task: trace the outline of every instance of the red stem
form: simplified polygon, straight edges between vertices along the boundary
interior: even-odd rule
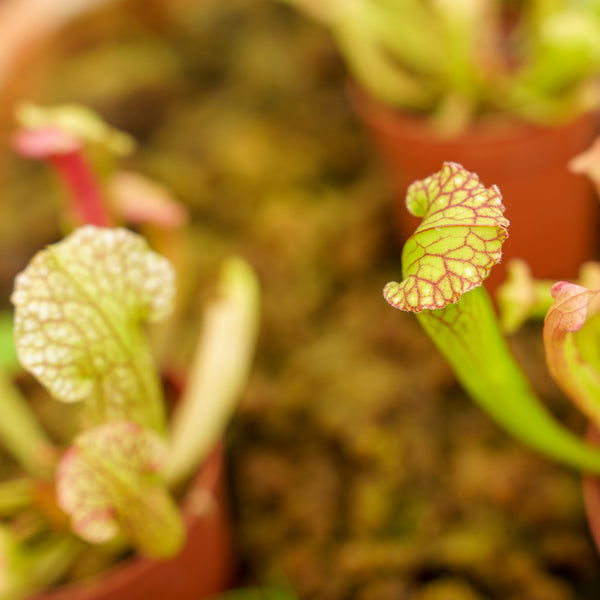
[[[82,223],[105,227],[112,226],[112,221],[105,208],[100,185],[83,153],[79,150],[65,153],[53,154],[48,157],[51,165],[54,167],[71,194],[72,206],[76,219]]]

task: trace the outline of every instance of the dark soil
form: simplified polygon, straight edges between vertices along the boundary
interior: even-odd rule
[[[51,69],[42,97],[49,101],[81,101],[99,109],[111,122],[135,134],[142,145],[131,165],[166,183],[192,209],[192,235],[197,244],[194,290],[210,281],[221,257],[232,251],[242,253],[257,269],[263,288],[263,321],[254,372],[228,437],[236,531],[242,562],[240,584],[289,582],[301,599],[324,600],[597,600],[600,596],[600,562],[591,543],[584,518],[578,474],[535,455],[512,441],[469,401],[413,317],[394,310],[382,300],[382,285],[400,275],[399,246],[392,228],[394,198],[378,160],[349,107],[345,92],[345,73],[328,35],[280,3],[263,0],[209,0],[181,3],[182,8],[151,19],[143,0],[124,3],[77,24],[62,38],[62,57]],[[544,367],[540,326],[533,324],[511,341],[544,400],[572,427],[582,432],[585,426],[550,381]]]

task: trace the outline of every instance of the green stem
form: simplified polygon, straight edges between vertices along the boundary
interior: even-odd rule
[[[417,314],[420,323],[450,364],[464,388],[494,419],[517,439],[548,456],[582,470],[600,473],[600,450],[586,443],[554,420],[538,399],[525,376],[513,357],[498,326],[489,296],[483,287],[478,287],[463,295],[459,303],[451,304],[442,309],[424,312]]]
[[[30,584],[32,591],[49,587],[62,578],[82,551],[83,543],[71,535],[61,535],[50,538],[38,547],[34,548],[29,556],[31,568],[30,573]]]
[[[252,268],[242,259],[233,256],[223,265],[219,293],[207,309],[203,325],[203,334],[196,349],[185,392],[173,416],[171,424],[171,444],[168,462],[165,469],[165,476],[170,488],[175,488],[188,477],[217,442],[236,406],[250,369],[258,329],[260,296],[259,282]]]
[[[36,419],[29,407],[26,400],[15,386],[4,373],[0,373],[0,413],[2,417],[0,421],[0,440],[4,446],[28,473],[37,477],[48,477],[51,473],[52,458],[54,455],[52,443]]]
[[[377,99],[391,105],[423,110],[431,107],[432,95],[425,84],[411,73],[400,67],[380,46],[379,40],[375,36],[374,32],[365,27],[363,21],[366,17],[362,4],[355,9],[344,12],[344,17],[334,24],[333,33],[348,66],[361,86]]]
[[[4,517],[13,515],[21,509],[32,506],[35,500],[36,488],[36,484],[33,479],[23,478],[3,481],[0,481],[0,516]]]

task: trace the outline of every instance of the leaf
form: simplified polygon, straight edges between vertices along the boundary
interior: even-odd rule
[[[7,374],[0,372],[0,413],[3,417],[0,421],[0,441],[4,450],[8,451],[29,474],[44,478],[51,476],[54,470],[56,457],[53,446],[53,442],[43,428],[27,397]]]
[[[13,337],[13,317],[12,312],[2,311],[0,314],[0,370],[8,375],[18,372],[20,368]]]
[[[506,265],[507,276],[498,289],[496,297],[502,328],[506,334],[515,333],[527,320],[534,319],[543,320],[552,303],[551,288],[554,283],[554,280],[534,279],[531,273],[528,263],[523,259],[513,258]]]
[[[129,421],[116,421],[104,424],[79,435],[64,456],[57,470],[57,500],[62,509],[70,516],[73,530],[84,539],[92,543],[108,542],[122,532],[142,553],[156,557],[173,556],[180,549],[184,536],[184,527],[178,510],[159,474],[166,458],[167,444],[152,431]]]
[[[600,472],[600,449],[582,440],[554,419],[539,400],[512,354],[502,334],[488,293],[481,284],[494,264],[500,260],[502,244],[507,235],[508,221],[502,216],[503,208],[499,191],[495,186],[487,190],[476,176],[455,163],[445,163],[441,171],[410,186],[407,195],[407,206],[413,214],[423,217],[423,221],[406,244],[403,252],[404,282],[387,284],[383,295],[397,308],[413,311],[427,334],[451,365],[458,379],[473,399],[513,436],[546,455],[586,471]]]
[[[72,536],[63,533],[49,534],[24,541],[4,522],[0,527],[0,599],[5,600],[20,600],[24,598],[39,597],[37,593],[54,585],[63,578],[75,560],[81,553],[81,543]]]
[[[170,424],[171,443],[168,462],[165,471],[171,488],[186,480],[223,434],[226,425],[238,402],[250,368],[258,329],[260,306],[260,291],[257,276],[249,265],[240,257],[231,257],[223,264],[217,294],[205,311],[202,334],[195,351],[185,391],[172,416]]]
[[[567,166],[570,171],[575,174],[581,174],[586,175],[598,190],[600,187],[600,135],[594,139],[591,146],[571,159]]]
[[[29,102],[24,102],[17,107],[16,116],[17,120],[25,130],[39,130],[45,132],[45,135],[52,136],[52,130],[58,138],[70,145],[69,140],[73,143],[89,144],[102,147],[116,155],[129,155],[135,147],[135,141],[127,134],[112,127],[103,120],[101,116],[86,106],[75,104],[66,104],[47,107],[39,106]]]
[[[412,184],[407,191],[406,204],[410,213],[424,219],[404,246],[402,258],[404,280],[400,283],[390,282],[384,287],[384,298],[395,307],[405,311],[420,312],[426,309],[438,309],[455,302],[466,292],[481,285],[493,266],[500,261],[502,244],[507,237],[508,220],[502,216],[504,209],[500,192],[496,186],[488,188],[481,184],[477,175],[468,171],[457,163],[445,162],[441,171]]]
[[[551,330],[561,335],[570,332],[578,331],[585,323],[590,302],[594,293],[586,288],[577,284],[562,281],[552,285],[551,292],[554,302],[549,311],[547,316],[545,325]]]
[[[146,177],[130,171],[119,171],[112,176],[107,183],[114,210],[129,224],[153,224],[167,228],[175,228],[183,226],[187,221],[189,216],[185,207],[174,198],[167,188]]]
[[[57,399],[67,402],[86,401],[85,411],[90,425],[117,419],[129,419],[159,430],[163,428],[161,387],[141,325],[145,321],[155,321],[164,318],[170,312],[174,294],[174,272],[168,261],[151,251],[142,237],[124,229],[112,229],[86,226],[76,230],[64,240],[38,253],[23,272],[17,276],[11,300],[15,306],[15,340],[20,361]]]
[[[27,581],[28,577],[27,568],[27,554],[23,543],[19,541],[14,532],[3,523],[0,528],[0,598],[8,600],[17,600],[25,595],[27,588]]]
[[[600,473],[600,449],[589,444],[553,418],[535,393],[521,368],[512,354],[505,338],[502,334],[492,303],[485,287],[478,287],[463,295],[460,301],[435,311],[423,311],[415,316],[428,335],[451,366],[457,378],[468,393],[491,417],[516,439],[552,458],[585,471]]]
[[[582,286],[562,281],[555,284],[552,288],[554,301],[545,319],[543,333],[547,364],[552,376],[567,395],[596,425],[600,425],[600,374],[591,364],[584,360],[579,348],[575,334],[584,326],[591,313],[597,311],[597,306],[592,305],[600,301],[600,292],[590,290]]]
[[[296,600],[299,598],[292,589],[286,586],[285,588],[275,587],[266,587],[268,588],[257,587],[241,588],[229,591],[219,595],[217,600]]]

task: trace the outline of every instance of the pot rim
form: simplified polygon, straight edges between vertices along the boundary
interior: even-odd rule
[[[420,142],[429,139],[439,144],[447,143],[454,145],[460,143],[465,145],[510,143],[525,138],[552,136],[556,130],[584,127],[592,128],[600,123],[600,114],[598,110],[591,110],[577,115],[570,119],[551,125],[541,125],[501,112],[487,115],[478,119],[467,128],[454,135],[448,136],[440,135],[431,127],[428,113],[419,113],[391,106],[375,99],[357,83],[351,80],[346,83],[346,92],[351,105],[357,114],[374,129],[385,130],[401,128],[403,137],[409,142],[413,140]]]

